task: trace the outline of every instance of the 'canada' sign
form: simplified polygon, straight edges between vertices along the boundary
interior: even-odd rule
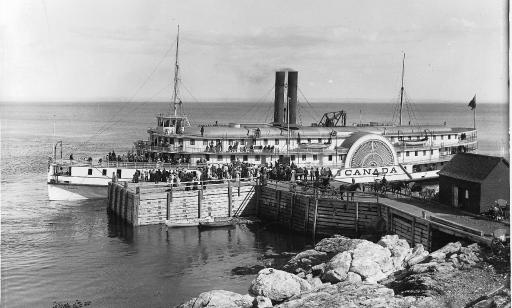
[[[374,176],[393,175],[398,174],[403,172],[399,166],[390,166],[386,167],[380,167],[358,168],[350,168],[342,170],[341,169],[342,174],[349,177],[356,176]]]

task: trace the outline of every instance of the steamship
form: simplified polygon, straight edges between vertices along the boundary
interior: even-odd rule
[[[48,177],[49,200],[63,200],[105,198],[108,183],[114,173],[120,180],[130,181],[137,170],[144,171],[157,168],[173,169],[172,165],[164,162],[186,162],[191,169],[198,164],[222,164],[238,161],[258,165],[281,162],[288,162],[304,168],[329,168],[333,172],[335,181],[350,183],[368,183],[385,177],[389,181],[412,181],[436,178],[441,167],[457,153],[475,151],[477,147],[477,130],[473,128],[449,127],[442,125],[402,125],[402,97],[400,103],[400,116],[398,125],[373,122],[347,126],[347,114],[344,110],[325,113],[319,121],[308,126],[297,123],[297,97],[298,71],[276,71],[275,78],[274,116],[272,123],[231,123],[227,125],[191,126],[187,117],[183,114],[181,101],[178,96],[178,64],[176,60],[172,107],[169,113],[156,115],[156,126],[148,130],[148,139],[135,142],[136,154],[156,163],[72,163],[57,160],[49,164]],[[404,89],[402,79],[401,98]]]

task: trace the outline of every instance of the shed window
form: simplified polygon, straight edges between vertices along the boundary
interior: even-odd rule
[[[279,145],[279,139],[275,139],[275,145]]]
[[[448,135],[448,139],[450,140],[451,139],[451,135]]]
[[[243,161],[246,161],[244,162],[248,161],[248,155],[243,155]]]
[[[92,175],[92,169],[88,169],[88,175]]]
[[[291,155],[291,161],[295,161],[296,157],[295,155]]]
[[[190,140],[190,145],[195,145],[195,140],[193,139]]]
[[[203,141],[203,145],[208,145],[208,140],[204,139]]]
[[[313,157],[314,162],[315,161],[318,160],[318,155],[314,154]]]
[[[223,160],[223,156],[222,155],[218,155],[217,157],[217,161],[222,161]]]
[[[423,155],[426,156],[426,150],[423,150]]]
[[[241,145],[245,145],[245,139],[241,139],[240,142]]]
[[[306,155],[302,155],[302,161],[306,161]]]
[[[329,161],[332,161],[333,157],[332,155],[329,155],[328,158]]]
[[[264,145],[267,145],[268,143],[268,139],[264,139],[263,141]]]
[[[322,139],[320,138],[318,138],[318,143],[322,143]]]
[[[410,156],[410,152],[408,151],[406,151],[406,156],[409,157]]]
[[[260,161],[260,155],[256,155],[255,157],[255,161]]]
[[[105,176],[107,175],[107,169],[103,169],[102,171],[102,175]]]

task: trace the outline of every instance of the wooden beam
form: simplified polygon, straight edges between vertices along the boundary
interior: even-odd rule
[[[318,205],[318,197],[315,193],[315,206],[314,213],[313,230],[313,243],[316,243],[316,233],[317,223]]]

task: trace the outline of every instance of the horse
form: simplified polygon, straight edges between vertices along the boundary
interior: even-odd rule
[[[420,196],[424,199],[429,199],[429,200],[433,198],[437,190],[425,187],[419,192]]]
[[[390,190],[390,186],[388,182],[383,180],[376,180],[374,181],[376,182],[372,183],[371,188],[374,192],[385,194],[386,192]]]
[[[390,189],[393,194],[401,194],[402,190],[406,188],[406,183],[405,183],[401,181],[390,182]]]
[[[362,188],[360,183],[355,183],[353,184],[341,185],[339,186],[340,196],[343,201],[343,196],[346,191],[347,195],[350,191],[353,198],[354,194],[353,192],[358,191],[360,191]]]

